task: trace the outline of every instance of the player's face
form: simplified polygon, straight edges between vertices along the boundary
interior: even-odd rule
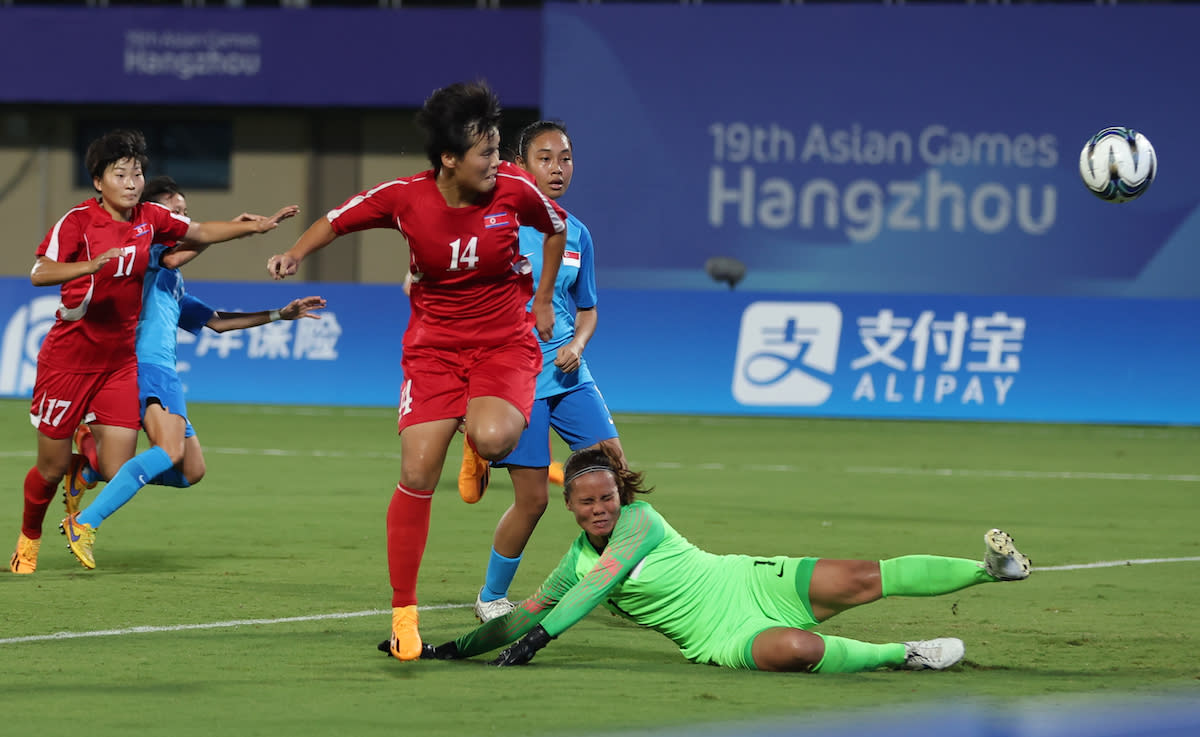
[[[187,216],[187,206],[185,197],[181,194],[176,193],[174,194],[165,193],[156,199],[157,202],[171,210],[174,214]]]
[[[93,185],[101,194],[102,203],[111,214],[125,217],[140,199],[144,186],[144,177],[141,166],[137,161],[131,158],[123,158],[107,166],[101,178],[94,178]]]
[[[456,185],[463,191],[484,194],[494,189],[500,160],[499,149],[500,138],[498,130],[492,129],[477,139],[474,145],[461,157],[455,157],[453,173]]]
[[[534,175],[538,187],[548,198],[556,200],[566,192],[573,176],[573,158],[569,139],[561,131],[549,130],[535,137],[522,158],[517,163]]]
[[[620,515],[621,507],[616,480],[612,472],[605,470],[598,470],[583,475],[571,480],[571,491],[566,503],[567,508],[574,514],[577,523],[593,543],[601,543],[609,537]]]

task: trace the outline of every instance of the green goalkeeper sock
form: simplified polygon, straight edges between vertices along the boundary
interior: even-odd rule
[[[948,593],[978,584],[996,581],[979,562],[966,559],[927,555],[911,555],[880,561],[881,588],[884,596],[934,596]]]
[[[907,648],[901,643],[875,644],[813,632],[825,642],[825,654],[819,663],[811,671],[815,673],[851,673],[875,670],[882,667],[898,667],[904,664],[907,656]]]

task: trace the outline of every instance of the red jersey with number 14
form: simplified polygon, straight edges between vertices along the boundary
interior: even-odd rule
[[[499,345],[531,336],[532,320],[526,307],[534,288],[527,261],[520,256],[518,228],[525,224],[548,234],[563,232],[567,213],[540,192],[528,174],[509,162],[501,162],[495,187],[472,206],[448,207],[431,170],[385,182],[352,198],[326,215],[335,233],[342,234],[372,228],[398,229],[407,238],[414,281],[411,292],[412,316],[404,337],[404,347],[419,346],[461,348]]]
[[[58,221],[38,247],[36,254],[60,263],[87,261],[114,247],[121,249],[121,254],[107,262],[98,272],[63,283],[60,288],[61,300],[56,320],[39,349],[38,364],[62,370],[85,373],[108,371],[135,362],[135,333],[142,302],[142,288],[152,242],[178,240],[186,234],[191,220],[155,203],[142,203],[133,208],[128,222],[115,221],[94,197],[72,209]]]

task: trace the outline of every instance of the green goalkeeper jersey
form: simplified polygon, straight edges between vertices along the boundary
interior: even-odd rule
[[[786,617],[777,624],[808,627],[814,624],[795,591],[795,569],[783,580],[785,558],[758,559],[742,555],[715,555],[701,550],[675,531],[649,503],[639,500],[623,507],[606,547],[597,552],[582,532],[558,565],[529,599],[507,616],[489,622],[456,641],[463,657],[491,650],[515,640],[540,622],[549,635],[557,637],[601,604],[630,621],[659,631],[677,644],[685,657],[698,662],[714,662],[713,654],[728,646],[727,637],[750,619]],[[777,599],[789,600],[781,613]]]

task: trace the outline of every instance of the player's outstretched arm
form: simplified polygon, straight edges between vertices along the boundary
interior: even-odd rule
[[[177,246],[163,254],[161,261],[167,268],[178,268],[189,262],[206,249],[208,245],[234,240],[249,235],[265,233],[275,229],[279,223],[296,215],[299,211],[298,206],[290,205],[282,208],[269,217],[260,216],[244,213],[233,220],[221,221],[191,222],[187,233]]]
[[[293,300],[281,309],[251,313],[225,312],[218,311],[205,325],[217,332],[249,328],[279,320],[294,320],[302,318],[322,319],[316,311],[326,307],[326,300],[318,295]]]
[[[86,261],[68,262],[58,262],[45,256],[38,256],[30,274],[32,286],[52,286],[62,284],[76,278],[96,273],[111,259],[119,257],[122,253],[122,248],[112,248],[92,259]]]
[[[301,261],[309,254],[326,246],[338,237],[327,218],[321,217],[313,223],[287,252],[271,256],[267,264],[267,270],[276,281],[295,274]]]

